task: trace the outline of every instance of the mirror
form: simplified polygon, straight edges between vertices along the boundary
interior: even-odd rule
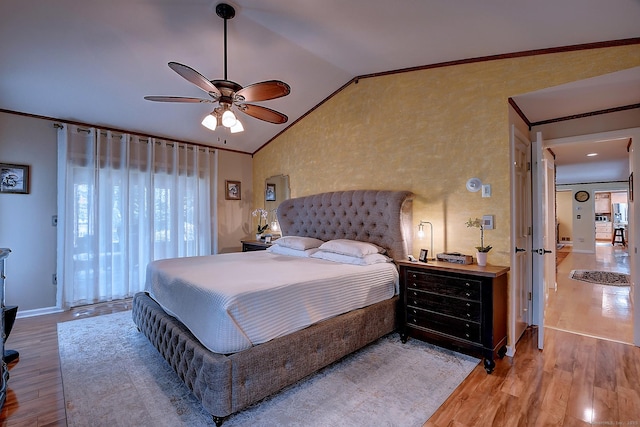
[[[274,229],[273,224],[277,219],[276,216],[276,209],[281,202],[290,198],[289,175],[278,175],[270,177],[265,180],[264,198],[265,202],[265,208],[269,213],[268,220],[270,225],[269,230],[269,234],[280,234],[279,229]]]

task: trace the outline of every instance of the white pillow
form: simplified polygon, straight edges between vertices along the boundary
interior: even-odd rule
[[[378,253],[365,255],[364,257],[352,256],[332,252],[328,252],[321,250],[319,250],[311,255],[311,257],[341,263],[359,265],[369,265],[379,263],[383,263],[392,262],[392,259],[384,255]]]
[[[318,247],[322,250],[350,256],[363,257],[370,254],[382,253],[386,250],[378,246],[371,243],[345,239],[335,239],[324,243]]]
[[[266,249],[269,252],[275,254],[291,256],[298,257],[304,257],[308,258],[314,253],[318,251],[317,247],[305,250],[300,250],[286,247],[277,245],[273,245]]]
[[[308,237],[292,236],[285,236],[273,241],[274,245],[278,245],[284,247],[300,250],[304,250],[313,248],[317,248],[324,243],[322,240],[317,239]]]

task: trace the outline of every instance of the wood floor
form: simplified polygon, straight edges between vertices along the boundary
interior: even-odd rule
[[[567,256],[557,266],[556,289],[550,289],[547,295],[545,313],[545,327],[568,331],[627,343],[633,343],[633,317],[629,286],[611,286],[595,284],[574,280],[569,277],[571,270],[589,270],[608,271],[629,274],[630,268],[627,248],[618,245],[614,247],[608,243],[596,245],[596,254],[573,253],[570,245],[558,250]]]
[[[130,300],[78,308],[62,313],[20,319],[16,319],[14,326],[6,343],[6,348],[19,351],[20,355],[19,360],[9,364],[10,377],[6,402],[0,414],[0,425],[32,427],[41,426],[66,426],[66,417],[58,350],[57,323],[131,309]]]
[[[640,348],[620,342],[571,333],[556,329],[545,328],[545,351],[537,350],[537,329],[529,328],[517,345],[515,357],[498,360],[494,374],[487,375],[481,363],[427,422],[424,426],[453,427],[476,426],[560,426],[613,425],[640,426]],[[7,348],[18,350],[21,358],[10,365],[9,390],[6,403],[0,414],[0,426],[66,426],[66,419],[57,343],[56,323],[130,309],[130,301],[77,308],[69,312],[29,318],[17,319],[7,343]],[[560,265],[570,261],[570,254]],[[605,256],[602,262],[612,262]]]

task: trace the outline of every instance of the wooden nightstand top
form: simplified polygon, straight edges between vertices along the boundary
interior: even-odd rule
[[[492,265],[480,266],[476,264],[458,264],[439,261],[430,261],[427,263],[416,261],[418,262],[404,261],[396,261],[396,265],[401,265],[407,267],[411,267],[426,270],[452,272],[487,277],[497,277],[507,273],[510,269],[510,267]]]

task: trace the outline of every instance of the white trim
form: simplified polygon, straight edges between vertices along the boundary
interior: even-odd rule
[[[591,142],[608,141],[606,140],[617,139],[630,138],[635,134],[640,133],[640,128],[629,128],[627,129],[623,129],[611,131],[587,134],[544,140],[543,148],[551,147],[559,145],[571,143]]]
[[[58,307],[46,307],[44,308],[35,309],[29,310],[19,310],[16,316],[17,319],[37,316],[49,314],[59,313],[65,311]]]

